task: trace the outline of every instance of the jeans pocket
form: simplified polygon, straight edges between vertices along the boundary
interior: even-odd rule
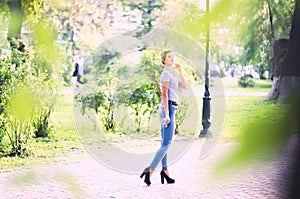
[[[165,117],[165,113],[164,108],[161,104],[158,110],[158,115],[160,119],[164,119]]]
[[[171,110],[171,111],[170,115],[175,116],[178,108],[178,106],[172,105]]]

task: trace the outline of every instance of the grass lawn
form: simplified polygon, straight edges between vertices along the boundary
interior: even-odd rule
[[[33,139],[32,141],[30,150],[31,154],[27,157],[23,158],[15,157],[0,157],[0,167],[1,171],[12,170],[21,166],[42,164],[47,163],[59,162],[65,157],[70,157],[75,154],[80,154],[84,149],[81,143],[78,135],[76,129],[73,116],[73,101],[72,94],[65,94],[60,97],[54,111],[51,116],[51,131],[48,138],[38,139]],[[271,120],[274,122],[281,117],[281,111],[285,109],[285,105],[280,105],[275,102],[262,102],[262,96],[230,96],[226,98],[226,113],[220,140],[221,143],[239,141],[241,134],[241,130],[244,125],[250,124],[256,120]],[[242,88],[238,86],[236,79],[226,79],[226,82],[224,79],[224,87],[226,92],[268,92],[273,82],[264,80],[255,80],[257,85],[253,88]]]
[[[271,80],[267,80],[253,79],[255,83],[254,87],[250,87],[244,88],[239,86],[238,83],[238,79],[234,78],[223,78],[222,81],[223,85],[227,92],[269,92],[271,88],[272,84],[272,82]]]
[[[280,119],[281,119],[285,110],[287,110],[287,104],[277,104],[276,101],[263,101],[264,96],[235,95],[226,97],[225,118],[221,135],[220,142],[229,142],[240,141],[242,134],[242,130],[252,125],[258,121],[272,122],[276,123]],[[230,92],[245,93],[253,92],[260,93],[258,92],[268,93],[272,86],[272,80],[260,80],[254,79],[255,85],[254,87],[247,88],[243,88],[238,85],[238,79],[226,78],[222,80],[224,86],[225,92]]]
[[[241,131],[245,128],[254,124],[255,122],[260,121],[270,122],[275,124],[283,115],[282,113],[287,109],[287,104],[278,104],[274,101],[262,101],[263,97],[259,96],[233,96],[231,97],[227,97],[226,102],[226,111],[224,124],[220,139],[220,142],[228,142],[239,141],[241,137]]]

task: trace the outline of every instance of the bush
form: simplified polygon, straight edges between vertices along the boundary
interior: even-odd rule
[[[240,86],[244,88],[249,87],[254,87],[255,85],[255,83],[252,78],[246,76],[242,76],[239,80],[238,83]]]
[[[4,59],[0,59],[0,94],[1,92],[0,99],[0,147],[3,148],[3,144],[2,140],[6,132],[5,126],[6,120],[6,114],[5,110],[8,103],[9,96],[8,95],[8,94],[11,89],[12,80],[11,82],[12,76],[12,70],[11,72],[10,67],[11,63],[10,60]]]
[[[33,138],[34,134],[40,136],[47,136],[49,128],[48,127],[50,114],[56,100],[56,82],[48,70],[44,71],[31,59],[20,52],[16,53],[13,53],[17,49],[12,49],[12,54],[13,58],[0,59],[0,130],[0,149],[6,149],[5,154],[22,156],[28,154],[29,145],[29,141]],[[4,143],[3,139],[9,141]]]
[[[37,117],[33,123],[34,129],[34,134],[36,138],[43,137],[47,137],[49,133],[50,129],[49,127],[49,123],[50,115],[52,110],[51,108],[47,111],[41,111],[41,112]]]
[[[3,142],[3,138],[5,134],[5,122],[3,117],[4,116],[0,114],[0,152],[2,152],[4,147],[5,147]]]
[[[187,99],[186,99],[181,96],[180,106],[179,107],[176,114],[176,125],[175,134],[179,134],[180,130],[185,118],[186,118],[188,107],[189,105]]]

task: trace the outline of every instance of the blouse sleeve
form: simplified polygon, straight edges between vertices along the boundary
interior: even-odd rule
[[[160,82],[162,83],[165,82],[170,82],[171,80],[171,78],[168,72],[166,71],[164,71],[161,76]]]

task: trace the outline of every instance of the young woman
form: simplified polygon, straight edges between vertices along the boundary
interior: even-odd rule
[[[150,178],[153,172],[156,168],[160,161],[162,164],[162,171],[160,172],[161,178],[161,183],[163,184],[165,178],[168,183],[173,183],[176,181],[168,176],[169,174],[167,164],[167,152],[169,147],[170,147],[175,130],[175,117],[178,106],[179,99],[178,98],[178,87],[185,89],[186,85],[184,77],[182,72],[181,65],[175,62],[175,54],[171,51],[168,50],[161,52],[161,61],[164,66],[160,81],[162,85],[162,99],[159,111],[159,114],[161,122],[161,135],[162,137],[161,146],[158,150],[152,162],[149,167],[145,168],[143,172],[140,177],[142,178],[145,176],[144,182],[148,185],[152,184],[151,183]],[[177,75],[173,69],[174,65],[178,73]]]

